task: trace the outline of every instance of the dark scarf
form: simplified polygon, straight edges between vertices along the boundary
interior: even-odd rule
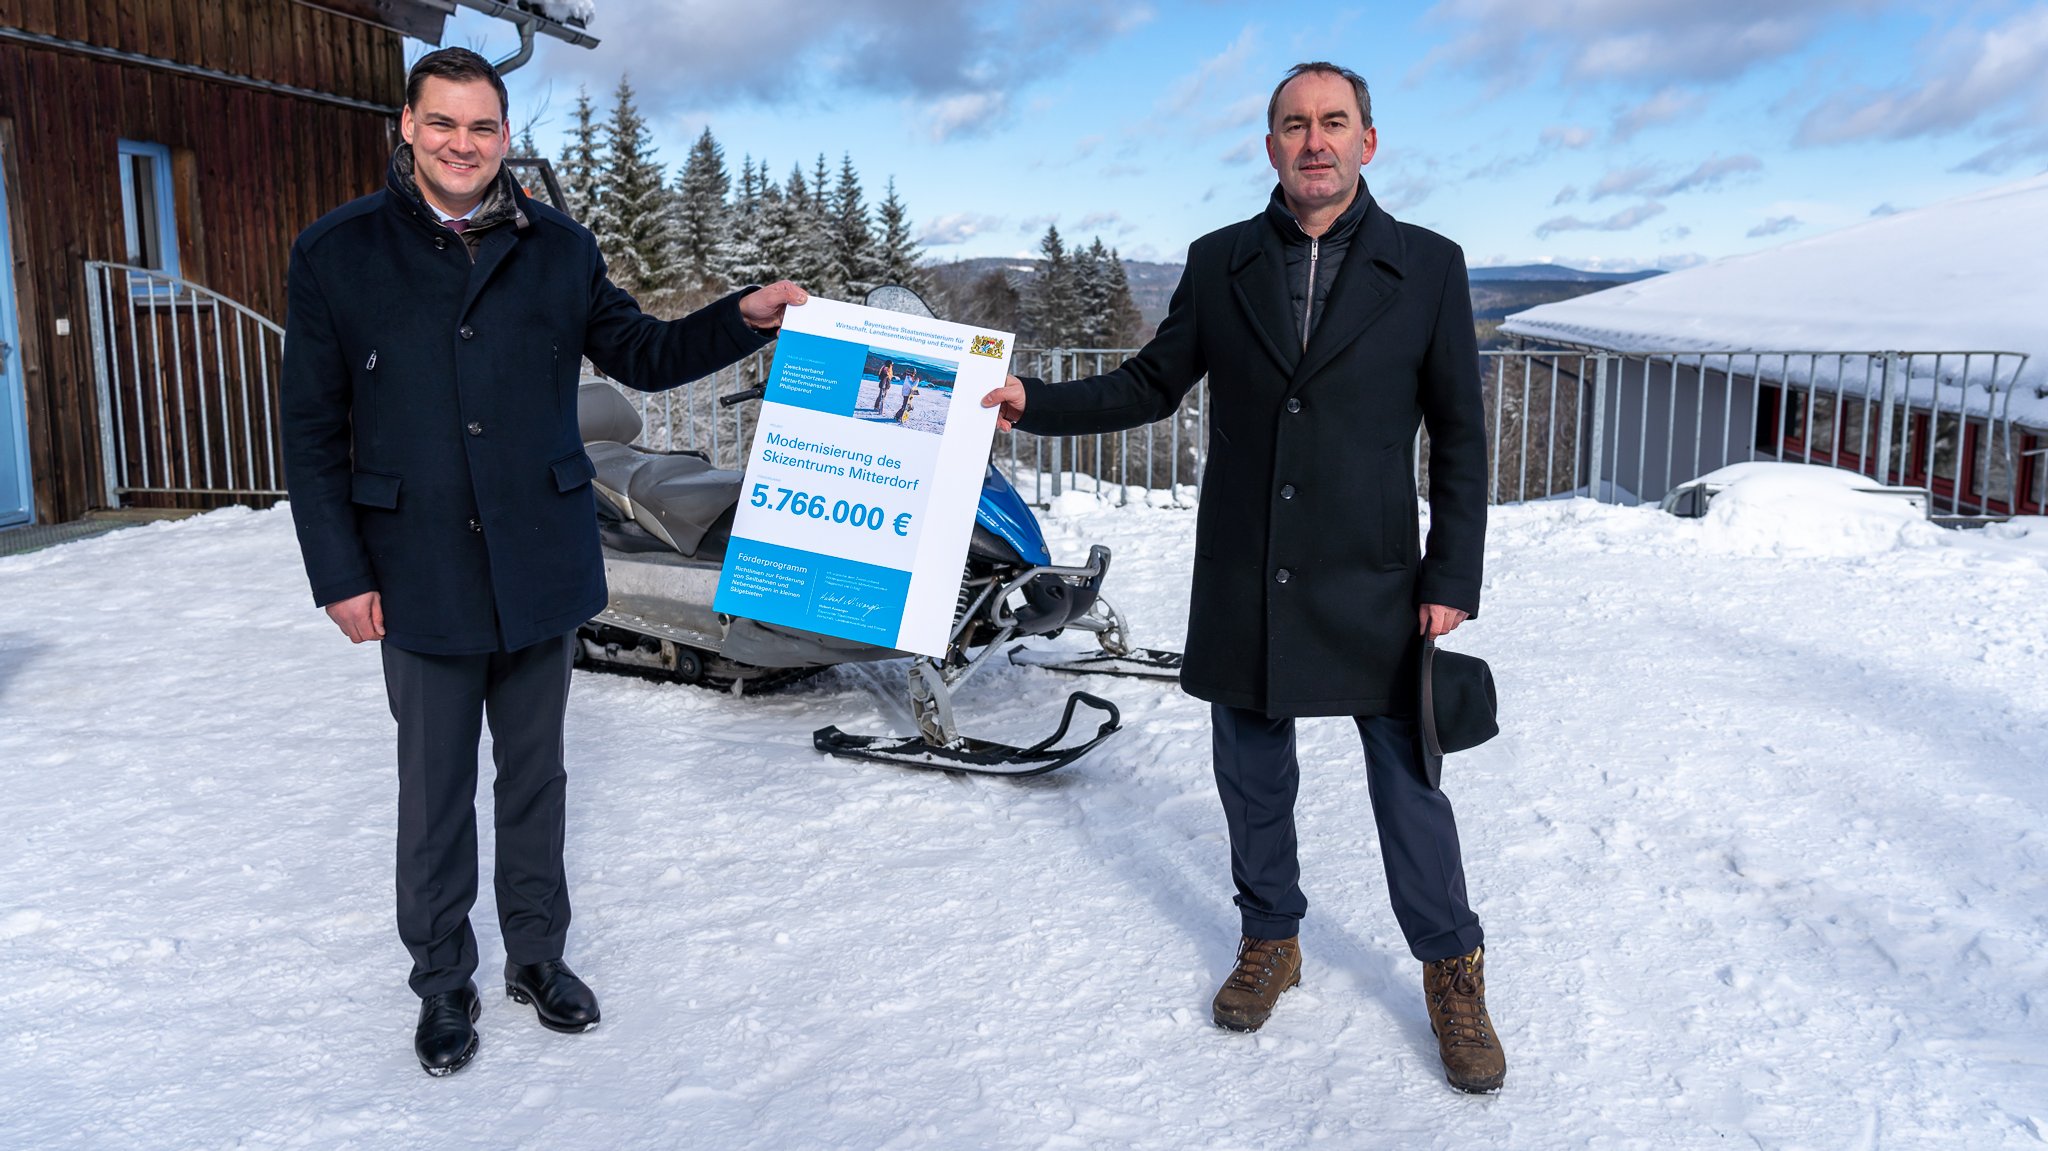
[[[516,183],[509,169],[502,167],[477,208],[469,217],[469,225],[462,235],[473,255],[482,233],[492,227],[509,222],[517,229],[525,229],[530,223],[520,206]],[[428,221],[439,221],[439,216],[425,200],[416,181],[414,151],[409,143],[401,143],[393,154],[388,182],[397,193],[420,211]]]

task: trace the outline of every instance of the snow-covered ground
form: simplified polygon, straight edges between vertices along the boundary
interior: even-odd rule
[[[1206,709],[1167,686],[1124,680],[1087,683],[1121,703],[1128,730],[1064,772],[1029,782],[965,779],[819,757],[813,727],[908,730],[896,666],[834,672],[764,699],[579,674],[570,707],[572,962],[601,993],[607,1021],[590,1035],[556,1036],[492,991],[500,953],[487,881],[478,910],[487,997],[480,1057],[452,1080],[422,1076],[408,1048],[415,1005],[391,923],[392,749],[375,650],[349,647],[307,600],[286,512],[225,511],[0,561],[0,971],[0,1147],[1067,1148],[2026,1148],[2048,1144],[2048,542],[2042,520],[1966,535],[1903,522],[1824,535],[1771,499],[1735,498],[1699,522],[1570,500],[1496,512],[1485,613],[1454,641],[1494,663],[1505,734],[1446,767],[1489,944],[1490,999],[1512,1063],[1502,1094],[1464,1097],[1442,1083],[1411,962],[1387,908],[1355,736],[1342,721],[1303,724],[1306,979],[1256,1037],[1217,1031],[1206,1010],[1235,942],[1223,827],[1208,774]],[[1176,646],[1183,627],[1193,514],[1066,496],[1047,520],[1057,556],[1099,539],[1118,549],[1112,593],[1148,644]],[[965,693],[970,730],[1035,739],[1075,680],[1003,665]]]

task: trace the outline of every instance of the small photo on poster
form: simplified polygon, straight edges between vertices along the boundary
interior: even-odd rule
[[[920,432],[943,434],[959,367],[958,362],[924,355],[868,348],[855,409],[850,414],[866,422],[892,424]]]

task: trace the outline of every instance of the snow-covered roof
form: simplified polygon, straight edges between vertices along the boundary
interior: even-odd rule
[[[2048,426],[2048,210],[2048,172],[2034,178],[1790,243],[1515,313],[1502,324],[1503,332],[1529,339],[1627,352],[1763,350],[1829,352],[2018,352],[2030,356],[2010,401],[2009,415],[2025,424]],[[1970,374],[1981,379],[1989,368],[1977,365]]]

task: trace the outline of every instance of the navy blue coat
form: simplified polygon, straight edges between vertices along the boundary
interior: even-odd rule
[[[1418,603],[1436,603],[1478,614],[1487,502],[1487,442],[1465,264],[1458,246],[1431,231],[1397,222],[1375,203],[1367,206],[1305,349],[1290,300],[1282,238],[1264,214],[1196,239],[1158,335],[1115,372],[1063,384],[1027,380],[1023,430],[1058,435],[1112,431],[1165,419],[1204,374],[1210,381],[1209,440],[1199,511],[1183,686],[1198,698],[1277,716],[1410,714],[1416,700]],[[1431,531],[1423,553],[1413,479],[1415,434],[1425,420],[1430,433]]]
[[[315,602],[323,606],[373,590],[381,592],[388,644],[433,655],[513,650],[562,634],[602,611],[607,597],[590,480],[595,473],[577,431],[576,392],[583,357],[628,386],[648,391],[675,387],[741,359],[767,342],[740,318],[736,293],[674,323],[646,316],[629,295],[610,282],[592,234],[571,219],[518,194],[526,226],[504,223],[483,231],[474,264],[459,239],[402,189],[394,176],[390,187],[332,211],[301,233],[292,249],[282,391],[282,426],[290,503]]]

